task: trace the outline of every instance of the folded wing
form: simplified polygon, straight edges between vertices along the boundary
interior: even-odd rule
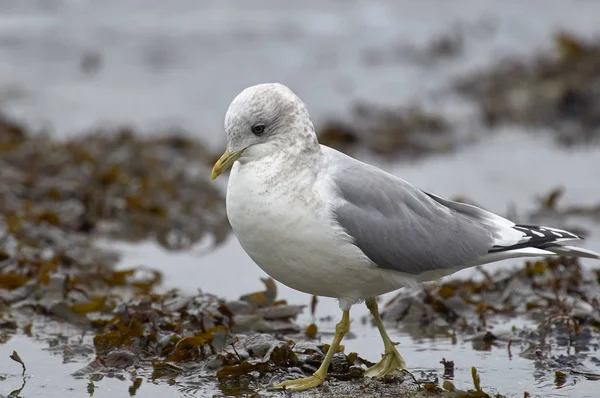
[[[332,150],[325,152],[330,156],[334,156],[337,166],[333,181],[338,197],[334,206],[334,215],[340,224],[354,240],[356,244],[374,264],[380,267],[414,275],[446,270],[451,270],[513,257],[560,255],[597,256],[596,253],[560,245],[561,242],[580,238],[574,234],[553,228],[518,225],[504,218],[474,206],[450,201],[425,192],[403,180],[374,167]]]

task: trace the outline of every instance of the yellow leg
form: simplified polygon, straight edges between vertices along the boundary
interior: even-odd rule
[[[345,334],[348,332],[350,323],[349,316],[349,311],[343,311],[342,319],[336,326],[336,331],[331,345],[321,365],[313,375],[306,378],[285,381],[274,386],[275,389],[283,389],[293,391],[299,391],[319,386],[324,382],[327,375],[328,368],[334,355],[338,350],[340,344]]]
[[[399,374],[405,367],[405,361],[395,347],[396,343],[392,342],[387,333],[384,326],[378,310],[378,304],[374,298],[370,298],[366,300],[366,305],[373,317],[383,340],[385,350],[382,359],[376,364],[367,370],[365,374],[366,377],[381,377],[388,375]]]

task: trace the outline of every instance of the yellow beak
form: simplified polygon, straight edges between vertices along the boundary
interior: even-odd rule
[[[211,179],[214,180],[227,169],[232,166],[235,161],[241,156],[243,151],[230,153],[227,149],[220,158],[215,164],[212,170]]]

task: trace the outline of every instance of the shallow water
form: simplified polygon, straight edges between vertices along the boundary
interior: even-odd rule
[[[96,126],[127,124],[152,132],[167,126],[177,126],[206,140],[217,149],[223,142],[222,117],[230,101],[243,87],[263,81],[280,81],[291,86],[305,100],[317,124],[334,115],[344,115],[355,101],[362,99],[381,104],[396,105],[417,101],[458,118],[468,118],[474,108],[445,90],[453,77],[497,62],[504,57],[551,46],[551,35],[560,28],[587,35],[597,34],[600,3],[593,1],[564,2],[560,1],[498,2],[476,0],[408,2],[355,0],[351,2],[311,0],[282,6],[272,0],[249,3],[237,1],[99,1],[84,0],[20,1],[0,0],[0,98],[2,109],[34,126],[45,126],[57,137],[67,137]],[[566,188],[565,203],[598,203],[600,191],[594,166],[600,164],[600,148],[560,150],[548,139],[515,128],[495,133],[459,153],[429,158],[413,163],[383,164],[380,159],[367,159],[424,188],[444,196],[463,195],[502,215],[514,204],[521,215],[534,207],[535,196],[561,185]],[[392,338],[398,341],[411,370],[442,371],[441,358],[456,360],[455,384],[460,388],[471,387],[470,366],[477,366],[484,386],[520,397],[526,391],[539,396],[595,396],[598,382],[585,382],[556,389],[552,374],[535,379],[533,362],[515,355],[510,360],[506,348],[494,348],[489,352],[473,351],[469,342],[452,343],[445,339],[417,341],[395,330]],[[103,242],[124,252],[122,267],[141,264],[165,271],[165,286],[191,291],[199,289],[229,298],[264,288],[258,278],[266,276],[245,254],[233,236],[223,245],[208,254],[200,247],[189,253],[167,253],[151,243],[132,245]],[[16,335],[6,344],[0,345],[0,359],[17,350],[28,366],[24,396],[84,396],[88,382],[68,376],[82,364],[62,364],[62,358],[45,350],[47,343]],[[464,49],[458,57],[425,65],[408,56],[422,50],[435,37],[452,31],[458,25],[464,30]],[[353,332],[358,338],[345,340],[346,351],[356,351],[374,361],[382,347],[376,330],[358,321],[367,311],[359,305],[353,311]],[[98,383],[93,397],[126,397],[130,382],[106,378]],[[8,377],[0,383],[0,393],[6,394],[22,385],[19,365],[2,359],[0,373]],[[139,395],[160,397],[174,394],[173,387],[143,382]],[[310,297],[279,284],[279,296],[292,303],[309,304]],[[317,318],[340,315],[335,300],[322,298],[317,309]],[[81,65],[87,54],[98,54],[99,69],[83,72]],[[595,229],[583,246],[600,249],[600,230]],[[218,389],[214,385],[206,390],[188,392],[189,396],[209,396]],[[319,322],[320,331],[332,331],[335,323]],[[504,261],[488,268],[506,267],[521,261]],[[467,125],[464,133],[478,135],[478,127]],[[312,322],[307,312],[298,321],[304,324]],[[466,269],[453,277],[472,275],[475,271]]]
[[[399,348],[409,365],[409,369],[417,379],[424,379],[433,374],[441,378],[444,370],[440,362],[443,358],[455,361],[454,377],[450,379],[457,387],[463,389],[472,388],[471,367],[475,365],[481,377],[481,387],[488,392],[499,392],[510,397],[521,397],[526,390],[534,397],[595,397],[596,381],[570,381],[559,388],[555,384],[553,370],[536,371],[535,362],[519,357],[522,347],[516,342],[509,351],[506,344],[495,345],[488,351],[474,351],[471,342],[460,337],[454,345],[450,338],[426,339],[414,339],[404,333],[390,329],[390,338],[400,343]],[[15,349],[27,365],[26,376],[22,376],[19,364],[6,360],[0,368],[0,396],[23,387],[22,396],[59,397],[80,397],[89,395],[88,380],[75,378],[70,375],[94,359],[94,355],[80,356],[75,361],[64,363],[62,352],[50,349],[51,344],[47,341],[42,341],[16,334],[8,343],[0,345],[0,358],[7,358]],[[210,397],[221,392],[215,379],[198,378],[192,382],[180,379],[172,386],[159,382],[153,382],[141,375],[144,379],[136,395],[151,397],[177,396],[188,397]],[[362,324],[354,315],[351,330],[352,337],[344,339],[346,352],[357,352],[371,360],[375,360],[382,345],[377,332],[369,325]],[[106,377],[94,383],[93,397],[126,397],[134,378],[126,375],[123,381],[113,377]],[[335,327],[334,322],[319,322],[321,341],[328,342]],[[497,328],[493,332],[508,332],[513,327],[533,326],[531,322],[513,318],[505,327]],[[566,348],[554,348],[552,355],[566,354]]]
[[[4,358],[0,367],[0,377],[6,378],[0,382],[0,396],[8,396],[11,392],[20,388],[24,385],[21,397],[83,397],[90,396],[88,389],[88,380],[72,378],[71,374],[85,365],[83,361],[64,363],[61,355],[49,351],[49,343],[19,335],[13,336],[7,344],[0,345],[0,358]],[[129,380],[123,381],[114,378],[105,378],[101,381],[97,382],[92,397],[128,397],[128,387],[133,383]],[[156,397],[173,396],[173,387],[163,384],[152,384],[150,388],[145,381],[139,391],[141,396]],[[27,366],[26,376],[22,377],[20,365],[7,359],[13,350],[17,351]]]
[[[146,131],[158,131],[164,126],[180,127],[215,144],[222,144],[222,119],[229,102],[243,87],[265,81],[279,81],[292,87],[306,101],[317,124],[336,114],[343,115],[356,100],[395,105],[407,102],[422,102],[449,112],[463,112],[464,104],[440,90],[452,77],[496,62],[509,55],[529,53],[535,49],[552,47],[551,36],[560,28],[587,35],[597,33],[600,5],[592,0],[565,2],[559,0],[509,1],[500,3],[490,0],[429,0],[422,2],[383,0],[324,1],[311,0],[283,5],[273,0],[247,2],[214,0],[133,1],[53,0],[0,0],[0,88],[8,87],[10,91],[0,95],[11,98],[3,107],[33,125],[46,127],[56,135],[64,137],[98,126],[124,124],[142,127]],[[415,61],[430,41],[457,30],[463,30],[463,51],[456,57],[425,64]]]

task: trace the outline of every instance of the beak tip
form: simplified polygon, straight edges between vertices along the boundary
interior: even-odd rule
[[[230,167],[231,167],[236,160],[241,156],[241,151],[239,152],[230,153],[229,150],[226,150],[219,160],[215,164],[212,170],[211,175],[211,180],[214,180]]]

